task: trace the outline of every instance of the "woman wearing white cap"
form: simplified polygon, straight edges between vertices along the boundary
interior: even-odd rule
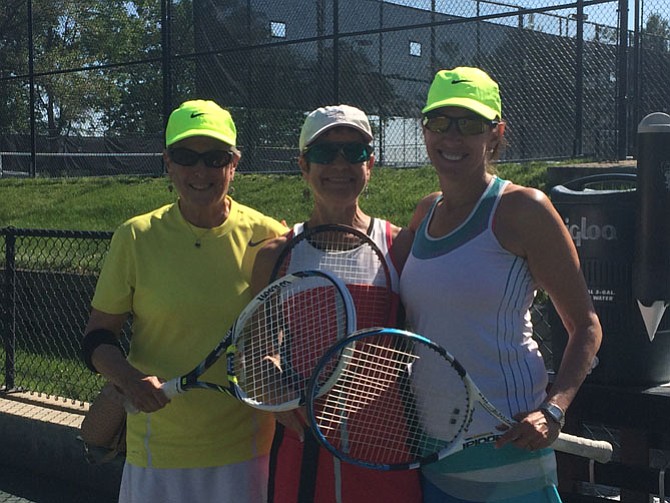
[[[391,273],[393,291],[397,293],[398,277],[411,243],[412,235],[387,221],[368,216],[359,206],[359,197],[369,182],[375,160],[372,145],[373,135],[367,116],[359,109],[346,105],[320,107],[308,115],[302,127],[299,141],[300,155],[298,160],[302,175],[313,195],[314,204],[309,221],[298,224],[286,235],[269,242],[258,255],[251,284],[255,292],[267,284],[276,262],[289,240],[308,229],[324,224],[345,224],[367,234],[383,252]],[[340,462],[325,449],[317,446],[313,436],[304,432],[305,422],[300,413],[277,414],[279,420],[271,454],[270,502],[277,503],[316,502],[321,503],[420,502],[421,497],[418,471],[382,472],[358,467]],[[308,246],[312,250],[300,252],[298,259],[294,248],[286,272],[305,269],[305,261],[321,251]],[[365,316],[368,327],[386,325],[390,314],[386,312],[383,320],[382,315],[358,314],[359,328],[361,319]],[[389,311],[397,313],[397,305]]]
[[[497,429],[499,422],[477,408],[468,436],[494,440],[464,450],[422,469],[424,501],[460,503],[476,502],[537,503],[558,501],[555,454],[548,446],[558,437],[566,411],[587,374],[602,339],[601,328],[586,287],[574,245],[559,215],[542,192],[505,181],[492,174],[489,169],[501,146],[506,125],[502,120],[499,87],[482,69],[461,67],[436,73],[423,113],[423,129],[427,151],[438,175],[441,192],[430,195],[418,205],[410,227],[416,230],[415,240],[400,279],[401,295],[411,329],[441,344],[459,359],[488,399],[505,414],[520,421],[502,433]],[[533,338],[529,310],[538,287],[549,294],[570,336],[560,369],[547,393],[548,378],[543,359]]]
[[[126,464],[122,475],[120,503],[213,502],[261,503],[266,497],[269,452],[273,431],[272,417],[248,407],[226,395],[213,396],[208,392],[186,393],[169,402],[160,388],[162,381],[182,375],[200,362],[214,347],[250,299],[251,268],[258,248],[250,243],[282,235],[287,229],[275,220],[234,201],[228,194],[240,156],[236,146],[236,127],[229,113],[212,101],[194,100],[185,102],[170,114],[166,129],[164,158],[169,176],[179,196],[178,201],[127,221],[116,230],[93,297],[93,307],[82,344],[86,364],[115,384],[141,413],[128,416]],[[131,312],[133,324],[130,350],[126,361],[117,340]],[[207,379],[226,384],[227,380],[225,361],[210,367]]]

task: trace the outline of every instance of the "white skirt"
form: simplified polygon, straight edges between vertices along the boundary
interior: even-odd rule
[[[269,456],[262,456],[246,462],[218,467],[183,469],[160,469],[139,467],[126,463],[123,470],[119,499],[119,503],[244,503],[265,503],[267,499],[268,465]]]

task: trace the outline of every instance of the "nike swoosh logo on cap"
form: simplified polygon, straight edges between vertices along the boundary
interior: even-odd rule
[[[205,112],[201,112],[197,113],[196,112],[192,112],[190,116],[191,118],[195,118],[201,116],[205,114]]]
[[[457,84],[467,82],[471,82],[470,80],[462,79],[460,80],[452,80],[451,84]]]

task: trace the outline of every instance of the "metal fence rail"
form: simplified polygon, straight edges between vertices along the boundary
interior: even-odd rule
[[[645,114],[670,108],[670,35],[668,2],[663,0],[456,0],[447,2],[432,0],[148,0],[125,2],[82,1],[55,4],[49,0],[11,0],[12,7],[0,11],[0,159],[4,173],[28,176],[70,176],[121,174],[162,174],[162,133],[167,115],[183,99],[212,98],[231,110],[239,128],[240,171],[279,172],[295,169],[299,129],[306,112],[323,105],[344,102],[363,108],[372,118],[378,164],[393,167],[414,166],[427,163],[417,118],[432,77],[437,69],[463,65],[482,66],[500,81],[510,144],[503,160],[579,157],[619,160],[635,153],[635,128]],[[153,160],[122,157],[124,153],[154,155]]]

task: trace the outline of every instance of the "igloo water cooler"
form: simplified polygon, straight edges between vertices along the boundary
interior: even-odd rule
[[[670,382],[670,309],[665,309],[670,299],[670,116],[661,113],[668,119],[646,116],[638,127],[639,148],[637,174],[607,173],[579,178],[553,188],[551,192],[552,202],[561,216],[576,246],[584,276],[603,329],[603,340],[593,369],[587,378],[587,382],[619,386],[652,386]],[[551,331],[554,369],[558,370],[567,341],[567,334],[555,310],[550,305],[549,320]]]

